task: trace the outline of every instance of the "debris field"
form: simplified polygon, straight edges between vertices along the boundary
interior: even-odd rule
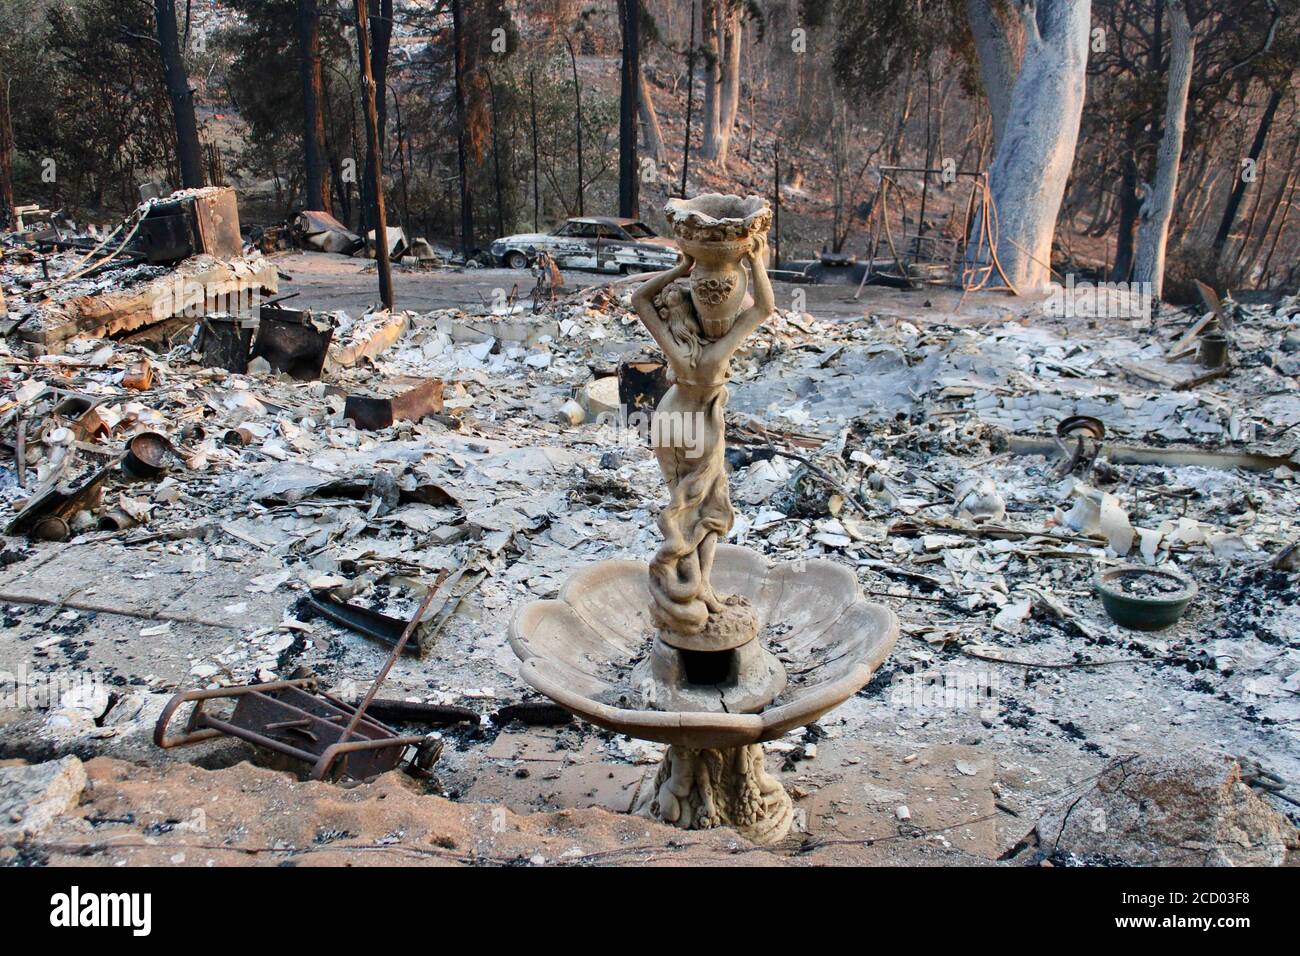
[[[979,292],[936,308],[928,291],[871,290],[857,316],[780,310],[736,358],[727,413],[729,475],[737,516],[731,539],[781,561],[825,557],[855,571],[864,593],[898,613],[903,636],[869,686],[817,723],[764,746],[797,808],[790,846],[748,855],[727,833],[679,835],[641,818],[606,818],[636,807],[663,749],[573,720],[521,684],[505,634],[517,607],[556,594],[568,575],[593,561],[653,553],[662,482],[642,430],[618,408],[647,409],[663,390],[661,358],[628,306],[636,276],[586,288],[547,305],[362,315],[265,306],[252,350],[238,320],[209,315],[165,335],[121,329],[83,330],[49,351],[31,347],[42,316],[19,312],[0,351],[3,551],[0,555],[0,669],[31,698],[73,673],[96,681],[29,707],[0,709],[0,774],[17,775],[24,761],[88,760],[70,787],[87,793],[3,851],[9,861],[198,862],[183,838],[199,810],[225,845],[266,851],[198,854],[217,864],[370,854],[399,861],[627,862],[666,861],[982,863],[1029,857],[1063,863],[1125,858],[1122,838],[1094,847],[1051,813],[1133,759],[1164,764],[1191,752],[1236,758],[1226,782],[1270,843],[1237,862],[1281,861],[1300,807],[1300,520],[1300,302],[1218,304],[1232,328],[1229,363],[1207,376],[1195,339],[1206,313],[1160,306],[1149,318],[1051,318],[1038,302]],[[344,785],[306,782],[301,766],[229,736],[174,750],[154,746],[154,725],[173,693],[313,677],[336,700],[360,701],[431,587],[435,593],[379,693],[374,717],[441,745],[426,773]],[[1158,631],[1119,626],[1093,579],[1121,566],[1172,572],[1118,578],[1120,599],[1195,593],[1174,623]],[[308,823],[286,829],[240,824],[270,807],[306,809]],[[171,279],[162,269],[138,266],[79,295]],[[39,282],[40,265],[5,256],[5,284]],[[268,307],[298,336],[291,348],[269,340]],[[237,266],[274,279],[280,253]],[[240,793],[241,814],[203,804],[221,792]],[[418,825],[417,796],[436,802],[440,823]],[[374,801],[385,791],[402,793],[388,822]]]

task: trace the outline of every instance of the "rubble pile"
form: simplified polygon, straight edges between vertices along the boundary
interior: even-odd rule
[[[110,227],[81,226],[57,214],[22,233],[5,235],[0,242],[0,301],[9,310],[3,326],[6,335],[15,334],[34,353],[58,353],[71,342],[122,336],[177,321],[186,326],[200,315],[245,310],[255,299],[278,291],[278,272],[256,251],[244,254],[234,190],[212,186],[146,197],[126,219]]]
[[[1121,754],[1199,746],[1261,762],[1285,782],[1274,805],[1294,811],[1300,788],[1296,695],[1300,690],[1300,581],[1294,557],[1300,411],[1296,358],[1297,303],[1237,308],[1231,373],[1181,389],[1200,369],[1167,355],[1199,316],[1163,311],[1150,323],[1114,320],[1085,329],[1012,312],[992,298],[965,313],[823,322],[805,313],[780,312],[737,360],[728,413],[728,462],[738,512],[731,539],[779,559],[828,558],[855,570],[864,591],[898,611],[904,637],[873,683],[826,722],[765,746],[783,756],[797,796],[832,787],[854,765],[822,766],[817,751],[869,744],[888,763],[940,745],[983,749],[993,756],[1003,846],[1023,836],[1047,802]],[[146,738],[168,693],[189,686],[230,686],[312,672],[341,699],[361,697],[389,649],[381,640],[318,613],[326,599],[404,622],[431,586],[439,593],[414,653],[394,665],[384,696],[426,705],[466,707],[481,718],[437,731],[450,743],[437,767],[436,792],[479,799],[481,758],[501,731],[486,715],[525,696],[504,636],[512,613],[527,599],[553,597],[569,573],[596,560],[651,554],[657,543],[658,467],[640,431],[614,413],[627,368],[656,354],[630,312],[626,282],[575,293],[534,316],[519,308],[331,318],[334,337],[321,378],[303,381],[251,364],[247,374],[205,365],[189,339],[163,351],[101,338],[76,338],[63,355],[32,358],[14,337],[1,352],[0,442],[22,462],[0,484],[7,529],[0,588],[9,634],[0,669],[29,668],[29,679],[69,667],[96,671],[115,691],[108,701],[67,700],[18,718],[10,740],[165,760]],[[1128,630],[1109,620],[1090,582],[1097,569],[1127,564],[1178,569],[1201,588],[1180,621],[1159,633]],[[641,772],[658,759],[658,748],[581,725],[562,730],[563,749]],[[1106,429],[1098,456],[1070,459],[1073,437],[1056,439],[1061,418],[1099,418]],[[362,427],[344,412],[357,396],[393,401],[385,427]],[[50,514],[66,523],[63,547],[40,540]],[[140,434],[159,436],[158,461],[132,450]],[[126,621],[113,637],[98,638],[88,622]],[[896,805],[888,803],[890,827],[912,826]],[[956,706],[943,695],[973,688]]]

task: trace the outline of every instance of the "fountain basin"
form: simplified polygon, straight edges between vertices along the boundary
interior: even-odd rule
[[[601,561],[576,573],[563,585],[558,599],[532,602],[519,609],[510,627],[510,644],[521,660],[520,676],[531,686],[575,714],[599,726],[635,737],[687,748],[735,748],[774,739],[799,726],[811,723],[863,687],[898,639],[898,622],[890,609],[862,598],[853,572],[826,560],[774,563],[748,548],[718,545],[712,579],[719,593],[738,594],[750,600],[760,623],[759,639],[785,666],[788,682],[777,698],[759,713],[728,713],[658,709],[634,673],[637,664],[652,650],[655,630],[649,614],[650,596],[647,564],[630,560]]]

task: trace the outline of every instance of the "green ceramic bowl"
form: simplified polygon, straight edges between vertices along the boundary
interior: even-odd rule
[[[1197,591],[1196,583],[1180,572],[1164,568],[1126,565],[1104,569],[1096,574],[1094,582],[1108,615],[1122,627],[1141,630],[1158,630],[1170,626],[1180,618]]]

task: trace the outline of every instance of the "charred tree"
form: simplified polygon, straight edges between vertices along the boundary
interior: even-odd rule
[[[13,154],[15,149],[10,104],[10,78],[0,73],[0,230],[10,228],[15,204],[12,171]]]
[[[577,173],[576,206],[578,216],[584,216],[584,192],[585,188],[584,173],[582,122],[582,111],[580,87],[576,63],[576,55],[570,38],[566,35],[565,40],[570,57],[575,101],[575,126]]]
[[[540,231],[540,196],[539,173],[539,157],[537,111],[534,71],[530,68],[529,75],[529,86],[531,126],[532,175],[533,185],[533,227],[535,232]]]
[[[201,154],[192,95],[180,48],[173,0],[154,0],[155,17],[165,82],[175,127],[177,164],[182,188],[196,188],[204,185]]]
[[[1186,119],[1186,111],[1195,47],[1195,39],[1182,0],[1169,0],[1171,46],[1164,128],[1157,155],[1157,170],[1155,183],[1144,204],[1134,274],[1135,281],[1151,283],[1153,297],[1161,297],[1169,224],[1172,217],[1177,190]]]
[[[327,158],[325,152],[325,130],[323,104],[323,76],[320,41],[319,14],[317,0],[297,0],[297,23],[300,51],[300,72],[303,91],[304,117],[304,162],[305,184],[304,207],[331,212]]]
[[[366,0],[355,0],[358,55],[360,67],[367,136],[367,149],[377,155],[379,151],[379,141],[375,82],[371,70],[371,60],[369,54],[368,21]],[[377,162],[372,168],[373,177],[369,183],[374,203],[375,252],[380,285],[381,299],[385,309],[391,312],[394,307],[394,300],[385,213],[384,198],[380,168]]]
[[[1245,178],[1245,167],[1239,170],[1213,242],[1213,248],[1216,256],[1222,252],[1230,235],[1249,181]],[[1251,167],[1257,164],[1269,135],[1276,113],[1282,99],[1282,91],[1272,90],[1260,120],[1248,155]]]
[[[467,260],[473,247],[473,199],[468,174],[466,131],[467,113],[467,102],[465,68],[466,60],[466,39],[463,18],[463,0],[451,0],[453,19],[453,48],[455,100],[458,130],[458,171],[460,191],[461,251]]]
[[[1139,167],[1140,129],[1136,121],[1130,120],[1126,125],[1126,137],[1117,202],[1119,209],[1115,260],[1110,273],[1111,279],[1118,282],[1127,282],[1133,269],[1135,246],[1135,230],[1140,214],[1141,200],[1138,194],[1141,178],[1141,171]]]
[[[387,70],[392,28],[392,0],[367,0],[370,43],[368,54],[371,75],[375,84],[377,139],[373,146],[367,142],[365,170],[362,182],[363,206],[367,227],[376,228],[378,212],[377,206],[378,198],[373,191],[372,184],[378,182],[382,189],[383,163],[387,110]]]
[[[680,195],[682,199],[686,197],[687,176],[689,164],[692,116],[693,112],[693,91],[694,87],[696,46],[695,40],[696,6],[695,0],[692,0],[690,27],[690,34],[687,53],[687,69],[686,112],[684,130]]]
[[[496,226],[497,236],[505,236],[504,214],[503,183],[500,156],[496,85],[491,73],[487,70],[487,85],[489,96],[491,127],[491,141],[493,156]]]
[[[639,179],[637,165],[637,125],[641,77],[639,51],[640,0],[619,0],[622,40],[622,53],[620,95],[619,148],[619,216],[635,218],[639,215]]]

